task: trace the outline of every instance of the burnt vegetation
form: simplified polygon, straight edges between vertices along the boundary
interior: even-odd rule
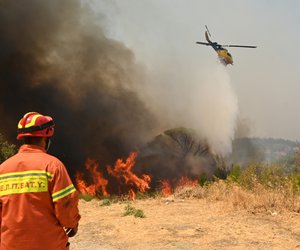
[[[181,127],[167,130],[163,133],[157,136],[145,146],[140,149],[137,164],[137,170],[141,172],[147,172],[152,178],[152,188],[156,188],[161,180],[166,179],[172,182],[175,184],[178,179],[183,176],[191,178],[197,178],[204,175],[211,179],[213,175],[222,170],[225,169],[225,166],[219,166],[221,158],[213,153],[205,139],[200,138],[192,129],[183,128]]]

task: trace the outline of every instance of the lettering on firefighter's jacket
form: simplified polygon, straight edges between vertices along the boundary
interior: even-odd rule
[[[26,172],[11,174],[6,174],[0,175],[0,196],[12,194],[16,194],[34,192],[47,192],[48,190],[48,176],[45,174],[41,174],[40,172],[36,172],[30,171],[32,172]]]

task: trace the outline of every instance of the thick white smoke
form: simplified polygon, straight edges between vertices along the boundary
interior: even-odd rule
[[[147,91],[149,99],[149,104],[162,122],[164,128],[177,127],[183,126],[195,130],[201,138],[206,139],[212,150],[216,154],[224,156],[231,152],[232,140],[234,137],[238,113],[238,100],[233,88],[227,68],[216,62],[206,67],[199,72],[191,72],[187,69],[172,72],[161,70],[157,68],[157,73],[159,72],[160,78],[156,74],[155,82],[149,86]]]
[[[195,90],[192,91],[192,99],[193,107],[190,114],[192,123],[196,128],[207,140],[209,144],[216,153],[224,156],[231,152],[231,144],[235,131],[238,112],[238,101],[235,93],[232,87],[229,74],[223,65],[217,65],[210,71],[205,73],[205,79],[200,82]]]
[[[171,19],[172,13],[168,13],[169,18],[165,20],[164,12],[158,7],[162,5],[149,4],[150,12],[157,14],[157,19],[147,18],[146,11],[141,5],[131,4],[131,8],[126,7],[122,2],[116,1],[118,8],[108,5],[101,6],[104,13],[117,13],[112,21],[107,14],[107,34],[123,43],[132,50],[139,64],[143,66],[143,81],[139,81],[140,84],[135,86],[135,90],[160,121],[160,126],[155,133],[160,133],[165,130],[176,127],[184,127],[193,129],[198,132],[199,136],[206,140],[215,153],[224,156],[231,151],[231,143],[234,136],[238,111],[238,103],[236,95],[233,89],[228,71],[231,66],[225,67],[217,62],[216,53],[209,48],[199,47],[195,42],[196,37],[182,36],[176,29],[172,20],[177,20],[175,15]],[[201,64],[200,57],[210,49],[212,61]],[[143,20],[143,24],[136,22],[139,17]],[[187,50],[181,49],[185,46]]]

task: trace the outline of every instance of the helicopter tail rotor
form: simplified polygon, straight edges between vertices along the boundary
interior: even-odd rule
[[[210,39],[211,35],[209,31],[207,26],[205,25],[206,30],[205,33],[205,37],[207,41],[207,42],[212,43]]]
[[[211,35],[207,26],[206,24],[205,26],[206,30],[209,36],[210,38],[211,36]]]

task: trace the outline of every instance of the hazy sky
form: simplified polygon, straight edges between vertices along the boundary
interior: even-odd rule
[[[178,105],[179,101],[186,103],[191,99],[196,100],[195,93],[199,90],[197,86],[208,78],[213,98],[222,98],[223,91],[218,83],[214,82],[215,77],[223,77],[229,82],[227,88],[230,92],[231,103],[237,102],[238,115],[247,125],[250,131],[248,136],[270,137],[300,140],[300,117],[299,113],[300,79],[300,53],[298,47],[300,39],[300,1],[290,0],[258,0],[246,1],[240,0],[214,1],[190,0],[130,0],[98,1],[94,0],[95,12],[102,18],[108,36],[123,43],[134,52],[138,63],[142,65],[149,76],[149,98],[158,99],[164,99],[167,107],[165,116],[170,115],[170,120],[184,112],[186,105]],[[216,53],[210,47],[195,45],[195,41],[205,41],[204,35],[205,25],[209,27],[213,40],[223,44],[233,44],[258,45],[257,49],[230,48],[229,52],[233,55],[234,65],[226,67],[225,72],[220,72]],[[215,130],[223,126],[222,120],[218,120]],[[205,109],[205,103],[200,102],[201,108]],[[205,95],[200,95],[198,99],[205,99]],[[206,115],[202,115],[203,119],[208,119]],[[211,110],[208,104],[207,109]],[[232,112],[236,112],[234,107]]]

